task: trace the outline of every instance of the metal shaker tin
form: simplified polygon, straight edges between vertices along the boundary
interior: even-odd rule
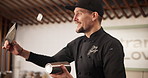
[[[45,69],[47,73],[53,74],[61,72],[62,73],[63,72],[61,68],[61,64],[62,64],[66,67],[69,72],[71,71],[71,67],[69,63],[67,62],[56,62],[52,63],[48,63],[45,65]]]

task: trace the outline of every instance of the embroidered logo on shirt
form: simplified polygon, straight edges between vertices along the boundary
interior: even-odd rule
[[[92,47],[87,54],[88,55],[90,55],[92,53],[96,53],[98,50],[98,46],[93,45]]]

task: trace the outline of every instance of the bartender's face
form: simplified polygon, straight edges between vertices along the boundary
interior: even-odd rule
[[[92,26],[93,28],[92,23],[93,23],[92,18],[92,14],[88,12],[88,10],[82,8],[76,7],[74,11],[74,15],[73,19],[74,21],[77,25],[76,32],[79,33],[84,33],[89,32],[89,31],[91,28]]]

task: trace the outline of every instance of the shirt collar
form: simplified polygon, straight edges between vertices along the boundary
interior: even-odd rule
[[[102,27],[100,29],[92,34],[91,34],[90,38],[88,38],[85,36],[84,40],[89,40],[93,42],[97,39],[95,38],[100,38],[101,36],[101,34],[102,36],[104,32],[105,32]]]

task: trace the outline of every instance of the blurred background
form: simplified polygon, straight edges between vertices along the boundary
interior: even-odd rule
[[[36,53],[51,56],[55,54],[59,51],[64,47],[72,40],[82,35],[75,32],[76,26],[72,20],[74,13],[63,8],[66,5],[73,5],[79,0],[0,0],[0,46],[2,46],[5,37],[10,27],[15,23],[17,23],[17,27],[16,40],[23,48]],[[125,57],[125,63],[127,78],[148,78],[148,0],[103,0],[104,16],[103,15],[102,28],[110,34],[120,40],[124,47]],[[0,70],[1,78],[50,78],[48,73],[45,72],[45,69],[29,62],[28,62],[23,58],[19,56],[14,56],[8,52],[4,51],[0,48]],[[75,73],[75,68],[74,63],[71,63],[72,69],[71,74],[76,78]]]

